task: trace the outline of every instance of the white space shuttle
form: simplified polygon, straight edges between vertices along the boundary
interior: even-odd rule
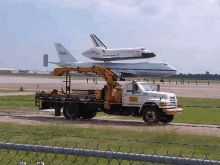
[[[99,61],[109,61],[124,60],[135,59],[139,59],[152,58],[156,56],[154,53],[147,50],[143,47],[139,48],[125,48],[109,49],[93,34],[90,35],[95,47],[89,49],[81,54],[88,58]]]

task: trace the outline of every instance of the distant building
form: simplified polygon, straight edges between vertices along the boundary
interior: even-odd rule
[[[19,73],[19,70],[11,68],[0,68],[0,74],[14,74]]]
[[[39,75],[50,75],[50,71],[37,71],[36,74]]]
[[[32,74],[33,75],[37,73],[37,71],[31,70],[30,71],[29,69],[28,74]]]

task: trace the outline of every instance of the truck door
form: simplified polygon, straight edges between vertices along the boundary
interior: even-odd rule
[[[140,106],[142,102],[142,97],[139,87],[138,89],[138,85],[135,83],[129,83],[123,93],[122,98],[122,105],[125,106]]]

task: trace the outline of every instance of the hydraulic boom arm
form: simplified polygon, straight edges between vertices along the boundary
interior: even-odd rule
[[[92,72],[99,73],[105,80],[108,84],[110,83],[111,85],[111,82],[116,81],[117,83],[117,74],[113,71],[107,68],[98,66],[99,65],[96,65],[92,67],[85,67],[69,68],[70,67],[64,68],[55,68],[54,71],[54,75],[57,76],[61,76],[65,73],[70,73],[71,71],[86,72]]]
[[[104,107],[106,110],[110,110],[111,108],[110,102],[111,103],[115,102],[114,98],[115,94],[115,90],[116,85],[120,85],[117,82],[117,74],[113,71],[107,68],[98,66],[99,65],[96,65],[92,67],[86,67],[68,68],[55,68],[54,71],[54,75],[56,76],[60,76],[64,74],[65,73],[69,74],[71,71],[86,72],[93,72],[98,73],[104,78],[107,83],[104,88],[105,90],[105,100]]]

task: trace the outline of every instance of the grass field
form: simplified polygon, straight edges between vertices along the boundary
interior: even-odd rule
[[[187,105],[194,106],[213,106],[220,107],[220,103],[219,99],[215,98],[198,98],[182,97],[177,97],[178,103],[178,105],[189,106]]]
[[[50,134],[63,135],[61,136],[40,135],[34,134],[0,132],[1,142],[35,144],[39,143],[41,145],[67,147],[73,148],[77,146],[82,149],[84,148],[97,149],[97,144],[99,144],[99,149],[104,151],[109,150],[107,145],[110,145],[111,150],[116,152],[118,151],[138,153],[143,153],[142,148],[143,146],[145,154],[151,154],[166,155],[168,150],[170,156],[180,156],[180,152],[181,150],[184,157],[190,158],[193,156],[191,152],[195,152],[195,158],[206,159],[206,153],[208,153],[208,158],[214,160],[219,160],[220,141],[219,137],[183,134],[177,133],[175,129],[171,131],[153,131],[144,125],[144,131],[117,130],[113,127],[105,129],[99,129],[95,126],[91,124],[90,128],[78,128],[73,125],[65,126],[61,124],[52,124],[48,126],[42,125],[35,126],[3,123],[0,122],[0,130],[27,132],[33,132],[45,134]],[[39,158],[43,160],[45,164],[49,164],[50,160],[54,159],[53,164],[58,164],[62,161],[63,164],[69,164],[68,161],[73,162],[73,164],[84,163],[85,161],[85,157],[80,157],[68,156],[66,160],[66,155],[43,154],[45,153],[37,154],[33,152],[15,151],[8,151],[4,149],[0,151],[0,164],[6,164],[11,161],[12,157],[15,162],[19,162],[23,156],[24,163],[31,164],[30,159],[34,162],[39,161]],[[219,114],[220,116],[220,108],[183,107],[184,111],[180,114],[175,115],[173,122],[180,123],[205,124],[213,124],[220,125]],[[34,95],[29,96],[8,96],[0,97],[0,99],[7,99],[6,101],[0,100],[0,112],[24,112],[31,113],[32,108],[37,111],[34,101]],[[183,105],[214,106],[220,106],[218,99],[194,98],[178,98],[179,102]],[[95,164],[97,160],[96,158],[88,158],[88,162],[91,164]],[[159,142],[157,141],[164,142],[181,143],[181,144],[174,144],[152,143],[152,141]],[[99,164],[106,164],[109,162],[105,159],[99,159]],[[128,117],[118,116],[119,119],[137,119],[130,116]],[[119,164],[118,160],[114,160],[109,164]],[[97,116],[110,116],[99,112]],[[180,145],[183,143],[186,144],[194,144],[202,146],[185,145]],[[131,164],[127,161],[122,161],[121,164]],[[113,140],[114,138],[124,139],[126,140]],[[214,147],[208,147],[203,145],[216,146]],[[136,162],[132,164],[142,164],[140,163]],[[139,142],[144,140],[149,142]],[[81,137],[72,137],[76,135]],[[138,118],[138,120],[142,120],[142,118]],[[89,137],[97,137],[95,138],[87,138]],[[24,101],[26,100],[33,100],[31,101]],[[4,159],[1,158],[3,154]],[[121,145],[121,151],[119,148]]]
[[[193,135],[179,134],[175,132],[175,130],[167,132],[168,131],[149,131],[146,127],[146,130],[142,132],[138,131],[116,130],[112,128],[106,129],[97,129],[92,126],[89,128],[74,128],[74,125],[67,127],[61,125],[39,126],[35,126],[15,125],[13,124],[9,125],[5,123],[0,123],[0,130],[5,130],[27,132],[34,132],[46,134],[57,134],[63,136],[56,136],[42,135],[19,133],[1,133],[1,142],[20,143],[27,143],[27,138],[29,144],[37,144],[37,140],[40,145],[44,145],[55,146],[75,148],[77,142],[79,148],[87,148],[85,143],[88,143],[88,149],[97,149],[97,144],[99,144],[99,150],[108,150],[108,146],[109,144],[112,151],[120,151],[118,146],[121,146],[121,151],[126,152],[131,152],[131,147],[133,153],[143,153],[142,148],[143,146],[145,154],[154,154],[155,152],[159,155],[167,155],[167,150],[169,150],[169,156],[180,156],[180,151],[182,151],[182,155],[189,158],[192,157],[192,152],[195,152],[195,157],[198,158],[205,159],[205,153],[208,153],[210,159],[217,160],[219,159],[219,138],[215,137]],[[203,145],[218,146],[218,147],[192,146],[188,145],[168,144],[159,143],[141,142],[133,141],[117,140],[113,140],[114,138],[125,139],[137,140],[141,141],[143,140],[148,141],[180,143],[191,144]],[[34,153],[29,152],[27,157],[23,160],[29,162],[31,157],[34,157]],[[5,150],[1,150],[1,156],[8,152]],[[94,138],[87,138],[85,137],[102,137],[108,139]],[[16,155],[18,153],[15,151],[11,151],[11,155]],[[47,156],[51,158],[55,156],[49,153]],[[61,160],[65,158],[65,156],[61,156],[57,158]],[[19,155],[23,156],[26,154],[21,151]],[[71,135],[78,136],[78,138],[70,137]],[[91,165],[94,160],[89,158]],[[101,159],[101,164],[107,160]],[[114,160],[111,164],[118,164]],[[42,159],[46,154],[41,154]],[[45,159],[45,162],[48,163],[48,159]],[[15,159],[19,159],[19,157],[15,156]],[[83,160],[83,158],[79,157],[79,160]],[[10,156],[7,156],[7,159],[10,159]],[[70,160],[75,158],[71,157]],[[56,140],[58,141],[56,145]]]
[[[179,114],[175,115],[173,122],[180,123],[203,124],[211,124],[220,125],[220,119],[219,121],[220,112],[220,108],[213,108],[193,107],[183,107],[184,110],[183,110],[182,114]],[[0,110],[2,112],[7,112],[6,108],[10,112],[16,112],[18,108],[15,107],[24,107],[29,108],[28,110],[29,112],[31,107],[32,108],[36,109],[34,99],[34,95],[30,95],[28,96],[8,96],[0,97],[0,99],[7,99],[5,100],[0,100],[0,106],[1,104]],[[196,98],[186,98],[182,97],[184,98],[178,98],[179,102],[179,104],[184,105],[191,106],[189,105],[196,106],[194,105],[201,106],[215,106],[219,107],[220,105],[219,99]],[[131,116],[116,116],[121,119],[131,120],[133,119],[138,120],[142,120],[142,118],[135,118]],[[97,113],[97,116],[108,116],[107,114],[103,113]],[[33,100],[31,101],[25,101],[26,100]],[[7,100],[9,99],[14,99],[12,100]],[[21,101],[22,98],[24,101]]]
[[[18,92],[34,92],[36,91],[32,91],[22,90],[23,91],[17,90],[1,90],[0,88],[0,93],[5,93]]]

